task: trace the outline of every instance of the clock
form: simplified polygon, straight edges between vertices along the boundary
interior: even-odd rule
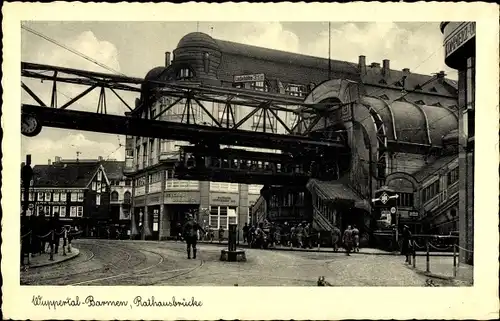
[[[38,135],[41,131],[42,127],[41,123],[38,120],[34,115],[26,114],[22,114],[21,117],[21,133],[26,136],[31,137]]]

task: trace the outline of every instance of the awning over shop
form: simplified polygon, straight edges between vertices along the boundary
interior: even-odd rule
[[[316,195],[322,199],[326,201],[335,202],[346,202],[351,203],[351,206],[357,208],[370,212],[371,212],[371,207],[368,201],[364,200],[359,196],[348,186],[344,184],[337,182],[331,182],[321,181],[314,179],[310,179],[306,186],[309,191],[314,195]]]

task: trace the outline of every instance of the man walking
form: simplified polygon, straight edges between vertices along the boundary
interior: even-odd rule
[[[350,253],[352,248],[353,238],[351,225],[350,224],[344,232],[343,239],[343,243],[345,247],[346,251],[346,255],[350,256]]]
[[[352,233],[353,237],[353,240],[354,252],[359,252],[359,231],[356,226],[357,225],[353,225]]]
[[[333,251],[336,252],[338,252],[338,242],[340,241],[341,237],[341,233],[340,229],[336,226],[334,226],[331,232],[332,240]]]
[[[187,251],[188,259],[191,259],[191,247],[193,251],[193,259],[196,259],[197,249],[196,250],[197,238],[197,231],[200,230],[204,232],[204,231],[198,223],[194,221],[192,213],[188,213],[187,216],[187,221],[184,225],[183,234],[187,244]]]

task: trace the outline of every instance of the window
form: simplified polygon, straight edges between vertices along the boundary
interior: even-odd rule
[[[70,217],[76,217],[77,215],[77,207],[75,206],[71,206],[70,209]]]
[[[125,179],[125,186],[131,186],[131,180],[127,179],[126,181]]]
[[[447,173],[447,185],[449,186],[458,181],[459,175],[459,168],[457,167]]]
[[[44,215],[44,207],[42,206],[38,206],[37,209],[38,215],[40,216]]]
[[[38,192],[37,200],[40,201],[44,201],[44,193],[42,192]]]
[[[101,191],[101,182],[98,182],[97,185],[97,192],[100,193]]]
[[[60,200],[60,193],[54,193],[53,196],[53,201],[55,202],[59,202]]]
[[[124,194],[124,203],[129,204],[131,203],[131,193],[128,191],[127,190]]]
[[[35,193],[29,193],[29,201],[34,201],[35,197]]]
[[[237,217],[231,216],[230,218],[228,215],[228,211],[231,209],[236,211],[236,207],[214,206],[210,206],[209,225],[213,229],[218,229],[221,227],[228,230],[228,223],[237,223]]]
[[[113,191],[111,194],[111,201],[115,201],[114,202],[118,201],[119,197],[119,195],[117,191]]]
[[[84,198],[84,193],[78,193],[78,200],[79,202],[83,202]],[[98,185],[99,187],[100,182]]]
[[[126,157],[133,157],[133,149],[131,149],[127,148],[126,151]]]
[[[178,78],[181,79],[188,79],[193,77],[193,75],[192,71],[188,68],[183,68],[179,71]]]
[[[290,84],[286,86],[285,92],[286,94],[291,96],[298,97],[302,97],[306,96],[307,92],[307,90],[306,86],[298,85],[294,84]]]
[[[102,179],[102,173],[103,172],[99,171],[97,173],[97,180],[99,183]]]
[[[21,201],[24,201],[24,192],[25,191],[21,190]]]
[[[398,207],[413,207],[414,203],[414,197],[413,193],[399,193],[399,196],[396,203]]]
[[[59,206],[52,206],[52,212],[54,216],[59,215]]]
[[[422,193],[423,203],[424,203],[430,200],[439,193],[440,185],[440,183],[439,179],[437,180],[428,186],[424,188],[424,189]]]
[[[101,196],[102,195],[98,194],[96,196],[96,205],[100,205],[101,203]]]
[[[96,191],[96,188],[97,184],[94,180],[92,183],[91,189],[93,190],[91,191]]]
[[[76,202],[78,197],[78,193],[72,192],[71,193],[71,202]]]
[[[59,210],[60,216],[61,217],[65,217],[66,215],[66,206],[60,206]]]
[[[51,207],[49,206],[45,206],[44,209],[45,216],[51,216]]]
[[[46,201],[50,202],[51,200],[51,194],[50,192],[46,192],[45,195],[45,201]]]
[[[61,193],[60,197],[60,201],[62,202],[66,202],[67,200],[67,196],[66,192],[62,192],[64,193]]]
[[[471,138],[475,136],[475,60],[474,56],[467,59],[466,84],[466,93],[465,91],[466,98],[466,102],[467,124],[465,124],[467,129],[467,137]]]
[[[146,167],[148,166],[148,149],[147,144],[148,146],[147,142],[143,144],[143,161],[142,159],[143,163],[143,166]]]
[[[77,206],[77,217],[83,217],[83,206]]]
[[[263,81],[258,81],[254,82],[251,82],[250,84],[250,88],[257,91],[263,91],[267,92],[269,89],[267,83]]]

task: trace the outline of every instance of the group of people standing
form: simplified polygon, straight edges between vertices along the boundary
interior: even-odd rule
[[[356,226],[348,225],[341,238],[341,232],[339,228],[335,226],[331,231],[332,235],[332,240],[333,250],[337,253],[339,246],[340,240],[346,252],[349,257],[351,252],[359,252],[359,245],[360,233]]]
[[[319,242],[318,233],[312,226],[310,223],[304,222],[292,225],[289,225],[287,221],[282,224],[272,222],[270,223],[266,221],[258,224],[248,225],[246,222],[242,229],[244,242],[248,244],[258,243],[266,236],[271,247],[276,245],[291,246],[299,248],[311,248]]]

